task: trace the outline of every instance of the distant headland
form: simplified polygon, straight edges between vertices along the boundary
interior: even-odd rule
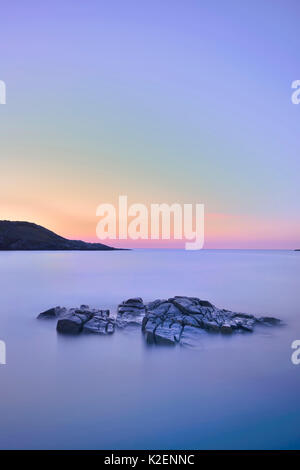
[[[114,250],[117,249],[100,243],[90,243],[78,240],[70,240],[60,236],[53,232],[43,227],[33,223],[22,221],[14,221],[0,220],[0,251],[12,251],[17,250],[21,251],[30,250],[60,250],[95,251]]]

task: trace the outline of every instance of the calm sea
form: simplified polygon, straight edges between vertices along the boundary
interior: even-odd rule
[[[181,251],[136,251],[117,252],[0,252],[0,339],[7,343],[7,365],[0,365],[0,449],[228,449],[300,449],[300,367],[291,363],[291,341],[300,338],[299,284],[300,272],[300,252],[219,250],[193,252]],[[280,317],[287,326],[262,330],[256,333],[231,336],[212,335],[203,340],[197,349],[148,347],[139,331],[116,332],[112,337],[88,336],[70,338],[56,335],[55,322],[35,320],[38,313],[53,306],[78,306],[83,303],[96,307],[110,308],[114,313],[119,302],[132,296],[140,296],[146,301],[176,295],[190,295],[206,299],[220,307],[259,315],[264,314]]]

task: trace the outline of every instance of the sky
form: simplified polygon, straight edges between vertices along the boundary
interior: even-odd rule
[[[129,203],[141,203],[149,206],[153,203],[201,203],[205,205],[205,248],[275,248],[292,249],[300,246],[299,183],[300,158],[300,105],[291,104],[292,82],[300,78],[299,56],[300,44],[299,24],[300,4],[298,0],[203,0],[151,0],[102,0],[0,1],[0,79],[6,82],[8,102],[0,107],[0,219],[33,221],[69,238],[96,241],[96,207],[103,202],[117,205],[119,195],[127,195]],[[110,245],[158,247],[158,243],[150,240],[133,242],[123,240]],[[171,240],[160,246],[175,247],[183,245]]]

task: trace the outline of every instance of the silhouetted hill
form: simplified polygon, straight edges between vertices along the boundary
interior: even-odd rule
[[[76,250],[89,251],[114,250],[115,248],[99,243],[91,243],[75,240],[68,240],[41,226],[32,223],[20,221],[4,221],[0,221],[0,250]]]

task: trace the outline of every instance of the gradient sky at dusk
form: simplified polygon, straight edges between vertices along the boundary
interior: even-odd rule
[[[1,2],[0,53],[0,78],[7,84],[7,105],[0,105],[0,154],[1,158],[0,219],[27,220],[41,224],[67,237],[96,241],[96,207],[101,203],[117,203],[118,195],[125,194],[131,203],[204,203],[206,214],[206,248],[300,248],[299,185],[300,161],[300,107],[291,103],[291,82],[300,78],[299,54],[300,48],[300,2],[296,0],[159,1],[85,0],[19,1]],[[144,246],[156,246],[150,242]]]

